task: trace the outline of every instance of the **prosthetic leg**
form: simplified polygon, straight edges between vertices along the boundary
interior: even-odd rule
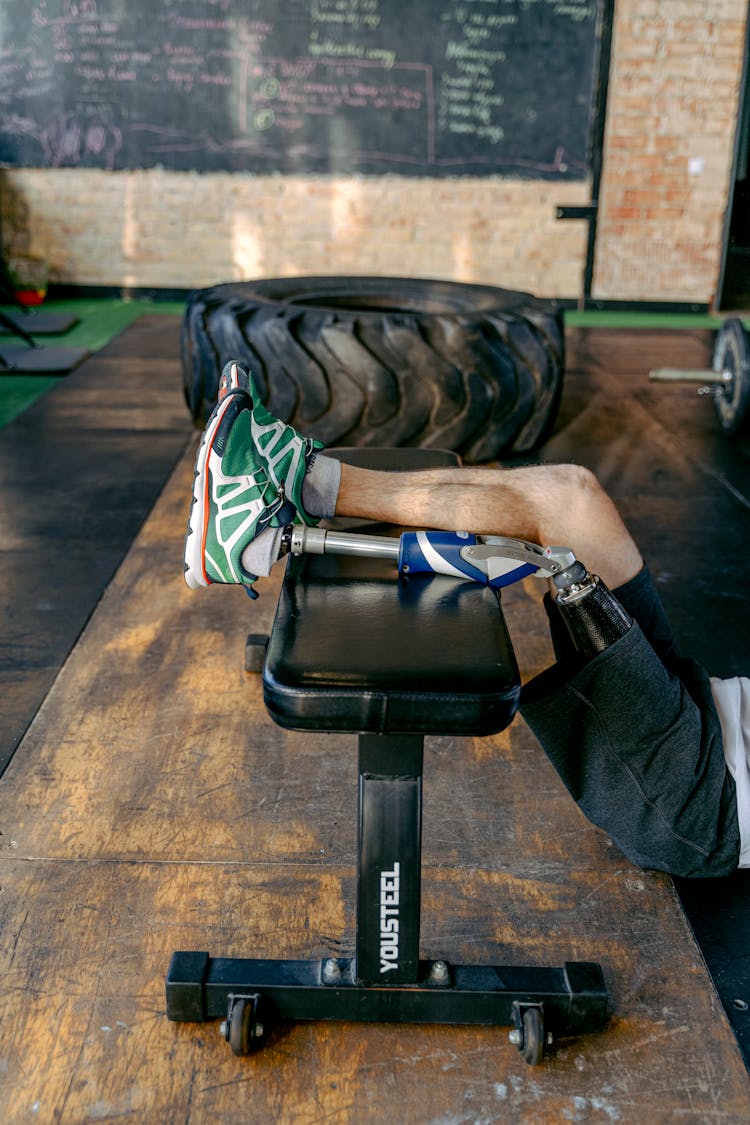
[[[401,574],[432,573],[463,578],[499,589],[531,575],[552,580],[557,592],[556,605],[568,631],[575,654],[584,662],[602,652],[629,630],[632,620],[598,576],[591,574],[568,547],[541,546],[518,539],[498,536],[478,536],[463,532],[426,531],[406,532],[397,538],[328,531],[318,527],[298,527],[290,525],[286,528],[282,541],[282,553],[303,554],[335,554],[393,559]]]

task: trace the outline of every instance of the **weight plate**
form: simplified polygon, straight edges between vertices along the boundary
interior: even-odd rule
[[[750,420],[750,340],[741,320],[737,318],[729,318],[717,334],[713,358],[713,371],[725,373],[725,383],[718,386],[714,401],[716,412],[722,429],[728,434],[739,434],[747,431]]]

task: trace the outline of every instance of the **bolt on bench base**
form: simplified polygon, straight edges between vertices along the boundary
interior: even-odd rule
[[[550,1035],[575,1034],[598,1030],[606,1020],[607,996],[601,968],[593,962],[568,962],[561,968],[509,967],[450,965],[442,961],[419,961],[417,980],[412,984],[362,984],[353,979],[354,961],[347,959],[326,959],[322,961],[212,958],[205,952],[174,952],[166,981],[167,1013],[169,1020],[198,1022],[230,1016],[235,998],[249,998],[255,1002],[254,1019],[269,1024],[305,1020],[328,1020],[478,1025],[487,1026],[510,1025],[522,1026],[524,1009],[539,1008]]]

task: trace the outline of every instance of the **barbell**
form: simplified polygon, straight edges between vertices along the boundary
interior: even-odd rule
[[[731,435],[745,433],[750,427],[750,336],[739,318],[728,318],[717,333],[714,348],[711,369],[685,370],[673,368],[662,368],[649,371],[649,378],[656,382],[683,382],[700,384],[698,394],[710,394],[713,398],[715,410],[722,430]]]

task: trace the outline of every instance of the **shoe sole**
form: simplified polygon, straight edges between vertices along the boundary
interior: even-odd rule
[[[218,389],[218,401],[221,402],[228,395],[237,390],[241,390],[253,397],[250,390],[250,375],[242,366],[234,361],[230,361],[222,372],[219,382]],[[242,372],[242,376],[235,381],[230,374],[225,380],[224,373],[226,367],[232,365],[237,366],[238,370]]]
[[[184,559],[184,579],[189,588],[194,589],[214,584],[205,572],[205,541],[208,524],[209,500],[209,475],[207,469],[208,460],[216,433],[227,410],[231,404],[232,395],[228,394],[215,408],[203,433],[196,459],[194,475],[193,493],[185,542]]]

